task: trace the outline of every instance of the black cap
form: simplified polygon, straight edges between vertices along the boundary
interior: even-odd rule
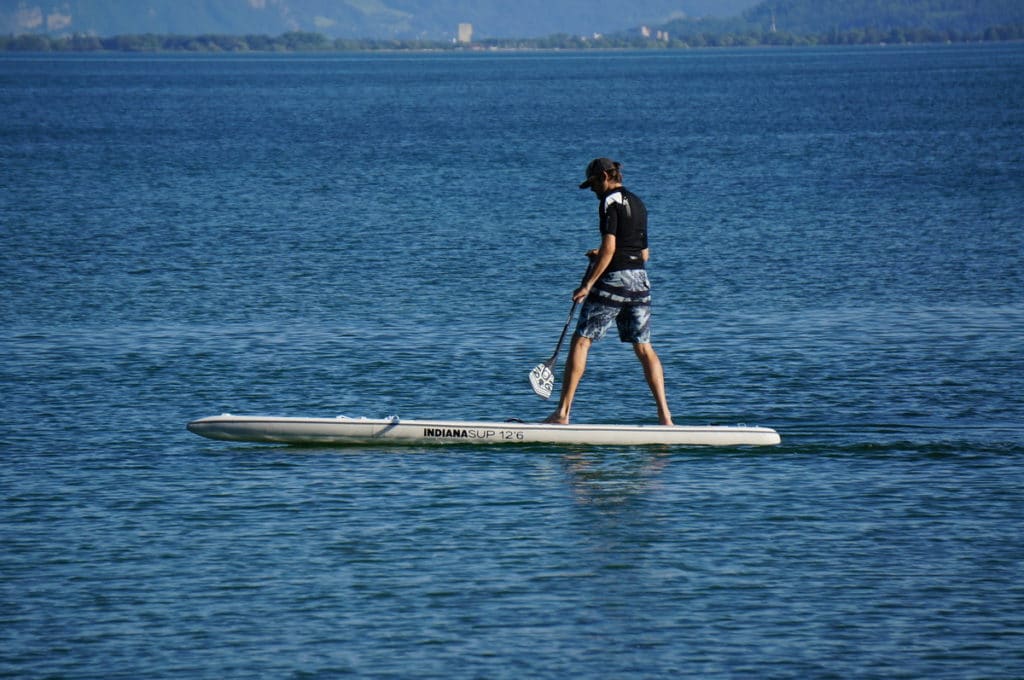
[[[586,178],[584,182],[579,185],[579,189],[585,189],[591,186],[592,181],[595,177],[604,173],[604,172],[620,168],[621,164],[610,159],[602,157],[603,158],[596,158],[589,163],[586,170]]]

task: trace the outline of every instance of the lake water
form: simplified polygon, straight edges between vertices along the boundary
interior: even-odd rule
[[[1024,44],[937,47],[592,53],[180,56],[0,55],[0,494],[0,676],[22,678],[335,677],[554,678],[577,677],[1021,678],[1024,668]],[[784,444],[765,450],[465,447],[302,449],[212,442],[186,432],[186,421],[213,413],[540,420],[553,408],[530,391],[527,372],[552,352],[597,230],[594,196],[577,188],[588,160],[603,154],[622,161],[626,184],[644,198],[650,212],[655,343],[677,424],[763,424],[780,430]],[[595,345],[573,417],[580,422],[655,422],[655,409],[631,350],[610,337]]]

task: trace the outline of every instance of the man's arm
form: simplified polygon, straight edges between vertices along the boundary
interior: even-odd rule
[[[601,277],[610,264],[615,252],[616,244],[616,238],[614,234],[604,234],[600,248],[590,251],[586,254],[592,258],[593,265],[587,279],[582,286],[575,291],[572,298],[575,302],[579,302],[586,298],[593,286]]]

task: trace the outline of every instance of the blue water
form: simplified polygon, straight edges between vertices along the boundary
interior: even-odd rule
[[[532,677],[1021,678],[1024,667],[1024,45],[614,53],[432,54],[289,56],[0,56],[0,543],[0,676],[23,678]],[[621,159],[627,185],[646,199],[651,217],[654,336],[677,423],[757,423],[779,429],[784,444],[769,450],[460,447],[295,449],[207,441],[184,431],[187,420],[216,413],[540,419],[553,407],[532,395],[526,373],[552,352],[588,249],[597,245],[595,200],[576,187],[591,156]],[[595,346],[573,416],[580,422],[655,422],[655,409],[631,351],[610,337]]]

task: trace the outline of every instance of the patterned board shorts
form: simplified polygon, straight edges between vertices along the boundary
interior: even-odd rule
[[[617,326],[621,342],[633,343],[650,343],[651,292],[646,269],[633,269],[607,273],[600,279],[584,302],[575,333],[580,336],[596,341],[601,339],[614,321]]]

